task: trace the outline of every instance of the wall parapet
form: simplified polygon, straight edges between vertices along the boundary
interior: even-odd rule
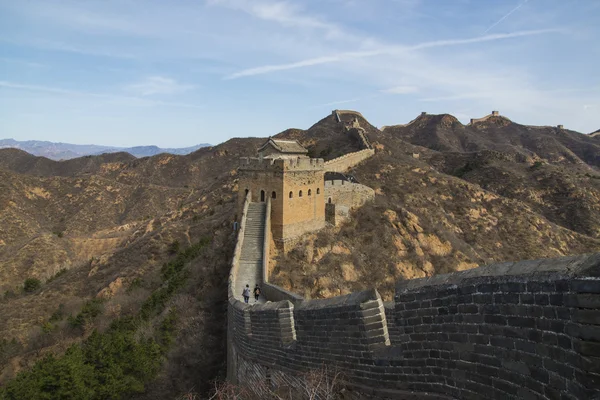
[[[481,118],[476,119],[471,117],[469,125],[472,125],[476,123],[483,122],[493,117],[498,117],[503,118],[509,121],[510,121],[508,118],[499,114],[499,111],[492,111],[492,113]]]
[[[230,309],[236,316],[231,345],[241,363],[291,374],[322,368],[323,363],[341,370],[350,386],[384,396],[394,397],[410,393],[452,398],[498,399],[545,398],[591,399],[600,394],[600,253],[554,259],[501,263],[465,271],[397,283],[394,302],[383,304],[376,289],[328,299],[277,302],[249,307],[250,329],[244,323],[245,304],[230,299]],[[235,378],[248,382],[254,378],[240,369]],[[296,339],[291,340],[292,316]]]
[[[241,156],[239,168],[243,170],[258,170],[262,171],[267,170],[281,171],[296,170],[321,170],[324,166],[324,160],[319,158],[298,157],[296,158],[278,158],[280,159],[266,158],[242,157]]]
[[[324,163],[324,168],[326,172],[344,172],[360,163],[361,162],[369,158],[375,154],[375,149],[364,149],[359,151],[351,153],[346,154],[337,158],[330,160]]]
[[[360,112],[352,110],[339,110],[337,109],[333,111],[339,115],[351,115],[358,116],[364,119],[365,119],[363,115]]]

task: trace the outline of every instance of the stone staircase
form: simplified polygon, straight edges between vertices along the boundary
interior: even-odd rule
[[[236,280],[235,291],[234,295],[243,301],[242,292],[246,284],[250,285],[251,292],[256,283],[262,286],[262,273],[263,255],[266,203],[250,203],[248,209],[246,220],[245,230],[241,254],[239,264],[238,274]],[[264,302],[264,296],[261,296],[261,302]],[[255,301],[251,296],[251,304]]]

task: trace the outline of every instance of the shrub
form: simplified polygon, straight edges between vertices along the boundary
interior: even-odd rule
[[[64,308],[65,308],[64,304],[60,303],[59,307],[52,315],[49,320],[51,322],[56,322],[62,320],[65,316]]]
[[[67,269],[65,268],[61,268],[61,269],[48,279],[46,282],[47,283],[54,281],[54,280],[63,275],[67,272]]]
[[[171,254],[177,254],[180,250],[180,243],[178,240],[174,240],[169,246],[168,249],[168,253]]]
[[[533,170],[537,169],[543,166],[543,162],[541,161],[536,161],[531,167],[532,171]]]
[[[24,281],[24,285],[23,288],[25,292],[29,293],[33,292],[37,290],[41,287],[41,281],[35,278],[29,278]]]
[[[80,313],[74,317],[69,315],[68,321],[69,325],[74,328],[83,328],[87,322],[91,322],[94,318],[101,314],[103,310],[103,299],[92,299],[85,303]]]

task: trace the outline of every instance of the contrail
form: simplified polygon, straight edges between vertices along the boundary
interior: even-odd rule
[[[485,34],[493,28],[499,24],[508,17],[523,6],[525,4],[530,0],[525,0],[524,2],[520,4],[505,15],[496,22],[486,29],[484,33]]]

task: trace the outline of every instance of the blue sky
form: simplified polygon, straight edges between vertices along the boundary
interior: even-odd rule
[[[336,108],[359,110],[376,126],[409,122],[420,112],[452,114],[464,122],[495,110],[517,122],[535,125],[560,125],[586,133],[600,128],[600,1],[592,0],[97,0],[0,0],[0,138],[29,139],[125,146],[152,144],[163,146],[186,146],[204,142],[216,144],[232,137],[268,136],[290,127],[307,128]]]

